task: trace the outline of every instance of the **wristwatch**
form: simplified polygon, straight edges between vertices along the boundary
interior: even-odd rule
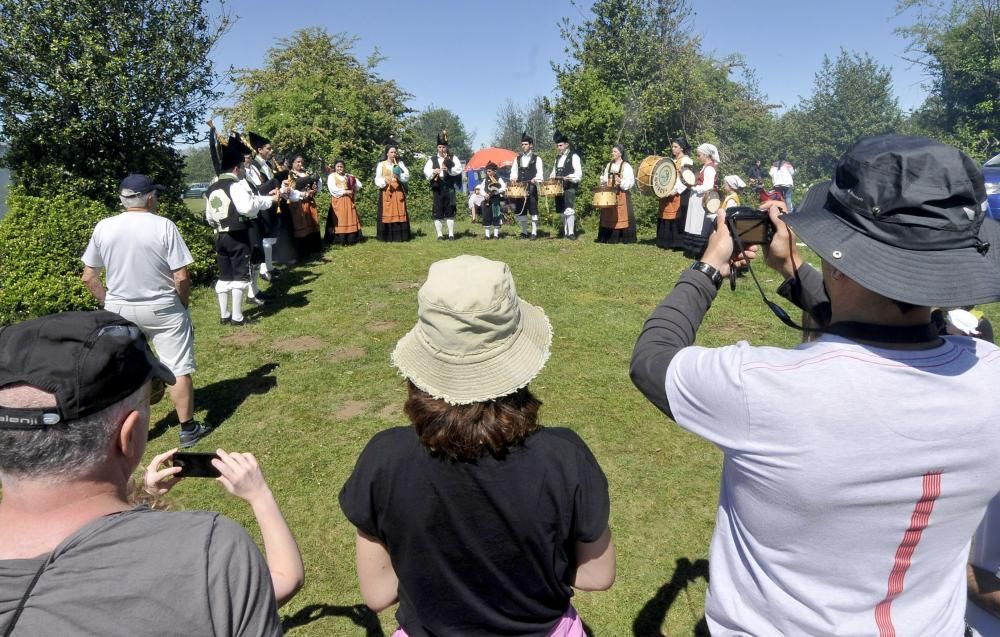
[[[720,289],[722,282],[722,276],[718,269],[702,261],[697,261],[692,264],[691,269],[700,272],[709,277],[716,289]]]

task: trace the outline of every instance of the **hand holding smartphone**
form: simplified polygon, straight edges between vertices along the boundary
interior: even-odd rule
[[[218,454],[214,453],[192,452],[184,452],[178,451],[173,454],[171,461],[173,467],[179,467],[180,471],[174,474],[178,478],[188,477],[195,478],[216,478],[221,475],[220,471],[212,464],[212,459],[219,459]]]

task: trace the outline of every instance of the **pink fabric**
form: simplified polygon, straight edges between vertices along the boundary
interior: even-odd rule
[[[569,606],[567,610],[554,628],[548,635],[548,637],[585,637],[585,633],[583,628],[583,624],[573,606]],[[393,633],[392,637],[410,637],[401,626]]]

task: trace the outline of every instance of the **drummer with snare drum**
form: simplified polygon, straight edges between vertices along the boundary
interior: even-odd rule
[[[564,237],[576,241],[575,228],[575,209],[574,205],[578,187],[582,178],[582,165],[579,155],[572,151],[567,137],[557,130],[554,135],[558,156],[550,177],[563,180],[563,194],[555,198],[556,211],[563,217],[563,227],[560,234]]]
[[[627,160],[623,146],[616,144],[611,151],[611,160],[606,166],[601,177],[601,190],[610,192],[614,197],[614,205],[601,205],[600,225],[596,241],[600,243],[636,243],[636,224],[632,204],[630,191],[636,182],[633,168]]]
[[[521,228],[520,239],[537,239],[538,211],[538,193],[537,184],[543,180],[544,174],[542,159],[533,152],[533,138],[525,131],[522,135],[521,143],[522,151],[511,167],[510,178],[512,182],[527,182],[527,190],[525,198],[515,201],[516,211],[516,218]],[[528,229],[528,214],[531,218],[530,235]]]

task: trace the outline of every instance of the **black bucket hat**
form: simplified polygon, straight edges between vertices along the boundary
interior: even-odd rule
[[[834,179],[811,187],[803,204],[782,218],[808,246],[829,263],[862,286],[885,297],[920,306],[958,307],[1000,300],[1000,264],[995,224],[985,224],[986,194],[981,170],[970,158],[956,148],[921,137],[881,136],[863,139],[850,148],[837,165]]]

